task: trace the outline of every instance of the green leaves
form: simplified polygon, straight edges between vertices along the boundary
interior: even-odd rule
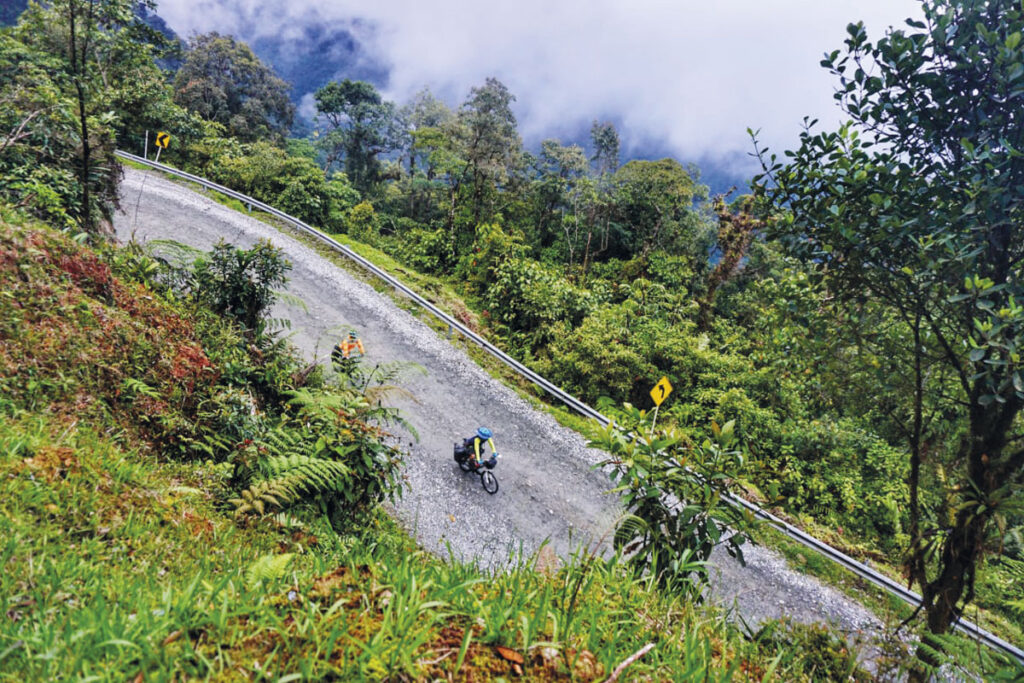
[[[1021,435],[1017,425],[1022,407],[1020,350],[1024,336],[1024,243],[1019,237],[1024,212],[1024,158],[1017,153],[1024,141],[1018,113],[1024,109],[1024,88],[1007,86],[1024,74],[1024,57],[1020,50],[1024,11],[1018,0],[966,3],[924,0],[924,20],[870,42],[863,24],[850,25],[844,55],[832,53],[824,63],[839,80],[837,99],[851,120],[834,132],[816,133],[809,124],[785,166],[759,150],[765,172],[757,181],[759,198],[788,218],[770,225],[769,231],[821,278],[829,293],[829,308],[860,354],[887,362],[870,396],[883,409],[893,433],[901,435],[915,459],[911,480],[912,570],[928,599],[929,622],[946,626],[954,617],[959,599],[974,594],[971,582],[980,547],[974,540],[994,512],[989,506],[970,516],[943,508],[969,485],[986,486],[1020,476],[1024,463],[999,456]],[[929,512],[918,493],[924,486],[937,490],[935,515],[953,527],[941,540],[924,540],[923,520]],[[870,331],[857,322],[871,308],[894,332]],[[920,474],[924,454],[939,474]],[[933,568],[933,552],[941,562],[968,569]]]
[[[613,457],[601,464],[611,466],[610,473],[627,513],[618,523],[614,538],[615,546],[627,555],[637,572],[649,571],[664,585],[683,590],[698,600],[707,577],[706,563],[714,547],[724,544],[728,552],[742,561],[742,545],[746,542],[752,519],[723,501],[723,493],[738,489],[743,460],[741,453],[724,448],[734,440],[734,424],[731,420],[723,426],[711,423],[712,438],[697,447],[676,430],[660,430],[649,436],[648,415],[626,404],[624,423],[613,423],[597,432],[590,444],[609,451]]]
[[[287,282],[285,274],[292,267],[283,257],[283,252],[268,241],[260,241],[251,249],[244,251],[222,241],[215,245],[209,257],[198,260],[194,267],[195,295],[215,312],[235,319],[245,332],[258,338],[265,329],[265,316],[276,297],[275,290]]]
[[[252,588],[264,581],[271,581],[284,576],[294,557],[294,553],[286,553],[278,555],[265,555],[260,557],[249,566],[245,572],[246,583]]]
[[[186,57],[174,80],[174,100],[179,104],[209,120],[222,124],[230,134],[246,142],[283,136],[291,125],[294,115],[294,108],[288,97],[288,84],[276,76],[271,68],[262,63],[245,43],[237,41],[232,37],[213,32],[194,36],[191,40]]]
[[[318,115],[329,124],[319,146],[327,152],[327,171],[335,161],[344,160],[344,169],[354,187],[364,193],[370,190],[380,179],[379,154],[397,148],[401,138],[394,104],[383,100],[373,85],[367,82],[346,79],[341,82],[331,81],[314,93]]]

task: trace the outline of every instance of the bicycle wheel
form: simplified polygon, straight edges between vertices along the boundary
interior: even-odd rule
[[[458,461],[460,467],[464,472],[468,472],[473,471],[473,468],[468,459]]]
[[[489,471],[484,471],[481,475],[482,484],[487,492],[493,495],[498,491],[499,486],[496,477]]]

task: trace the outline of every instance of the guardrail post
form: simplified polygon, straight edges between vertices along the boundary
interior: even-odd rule
[[[447,333],[447,337],[451,340],[453,330],[451,324],[448,325]]]

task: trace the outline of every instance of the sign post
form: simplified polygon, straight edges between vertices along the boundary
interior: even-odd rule
[[[164,132],[157,132],[155,139],[155,144],[158,149],[155,162],[159,162],[159,159],[161,151],[168,146],[170,137],[168,133]]]
[[[650,392],[650,394],[655,404],[654,416],[653,416],[651,433],[652,437],[657,418],[658,410],[663,402],[672,391],[672,386],[667,377],[663,376]]]
[[[157,148],[157,152],[155,160],[158,164],[161,150],[168,146],[170,137],[168,133],[164,132],[158,132],[155,137],[154,143]],[[132,224],[133,232],[137,224],[137,217],[143,191],[150,169],[147,167],[143,175]],[[148,129],[146,132],[146,149],[144,152],[144,158],[149,159],[146,155],[148,152]]]

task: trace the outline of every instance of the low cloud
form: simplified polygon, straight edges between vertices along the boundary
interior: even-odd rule
[[[360,45],[360,59],[371,59],[389,76],[380,85],[388,97],[401,103],[425,86],[455,107],[488,76],[497,76],[517,97],[515,109],[525,140],[532,145],[543,138],[576,136],[596,118],[617,121],[626,151],[664,150],[682,160],[741,165],[751,147],[745,128],[761,129],[761,139],[779,151],[794,144],[804,115],[819,118],[829,126],[840,119],[832,95],[835,83],[819,64],[823,53],[842,47],[847,23],[863,19],[871,36],[878,37],[890,26],[902,26],[905,18],[921,16],[919,3],[908,0],[736,0],[697,3],[674,0],[525,0],[486,3],[478,0],[333,1],[329,6],[308,0],[274,3],[256,1],[164,0],[157,11],[180,34],[218,30],[248,41],[300,34],[297,27],[306,25],[343,26]]]

